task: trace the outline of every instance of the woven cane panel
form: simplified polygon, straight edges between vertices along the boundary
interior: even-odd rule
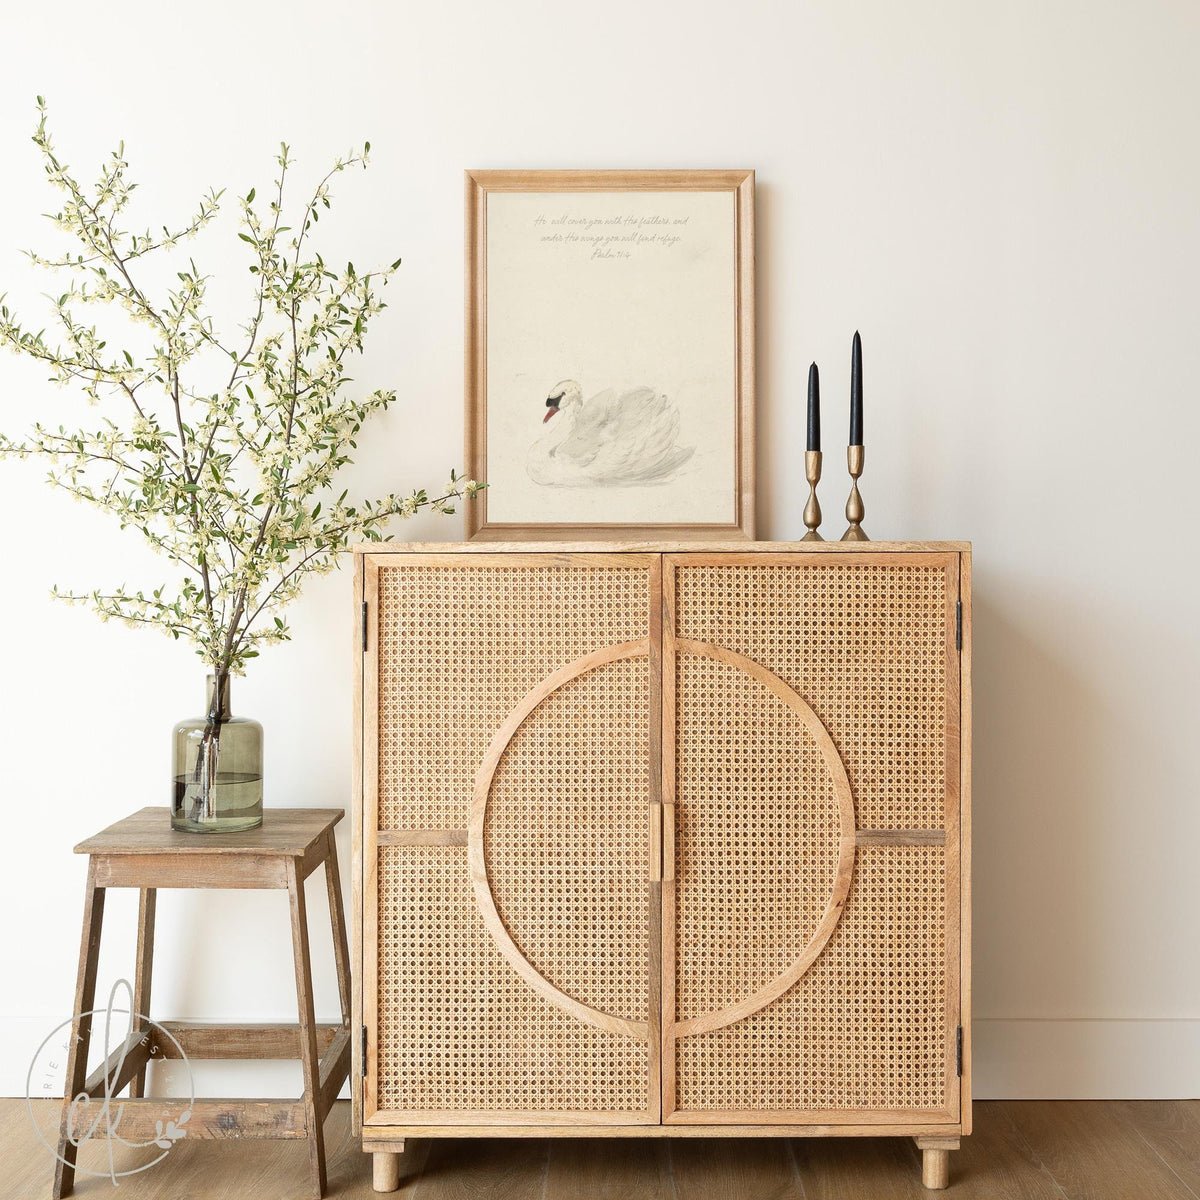
[[[942,847],[860,847],[847,907],[831,939],[811,969],[779,1000],[741,1021],[712,1032],[680,1039],[676,1051],[678,1110],[939,1109],[947,1106],[945,1000],[945,853]]]
[[[734,667],[703,657],[681,653],[677,659],[677,746],[676,887],[677,1019],[684,1020],[723,1010],[760,989],[792,965],[814,934],[834,885],[838,861],[840,827],[838,804],[830,775],[817,746],[798,715],[758,681]]]
[[[501,956],[478,914],[462,847],[423,846],[382,848],[379,861],[379,936],[378,1107],[409,1111],[449,1110],[642,1113],[648,1105],[648,1046],[581,1022],[531,992]]]
[[[649,575],[645,569],[618,567],[493,567],[386,565],[379,571],[378,726],[378,807],[380,828],[465,828],[476,771],[495,730],[522,696],[553,670],[602,647],[647,637],[649,625]]]
[[[608,663],[573,679],[545,699],[527,718],[508,745],[493,779],[484,831],[485,860],[497,911],[514,942],[539,973],[568,995],[601,1012],[640,1022],[648,1020],[648,967],[649,663],[646,657]]]
[[[676,573],[677,610],[676,627],[680,637],[715,643],[751,658],[781,677],[812,707],[829,732],[844,763],[854,793],[858,828],[942,828],[945,820],[947,579],[943,566],[897,565],[812,565],[681,566]]]

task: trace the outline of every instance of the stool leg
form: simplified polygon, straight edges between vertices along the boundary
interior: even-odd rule
[[[78,1149],[68,1141],[68,1116],[73,1097],[83,1091],[86,1079],[91,1027],[91,1011],[94,1006],[97,969],[101,937],[105,890],[97,886],[94,860],[89,858],[78,972],[73,1014],[77,1018],[74,1022],[68,1056],[66,1084],[52,1194],[54,1200],[70,1194],[73,1186]]]
[[[333,935],[333,941],[343,1027],[349,1029],[351,1021],[351,975],[346,927],[341,890],[336,845],[332,829],[328,833],[327,856],[325,860],[325,873]]]
[[[156,903],[156,888],[140,889],[136,962],[133,991],[135,1012],[147,1020],[136,1020],[134,1027],[148,1032],[148,1024],[150,1014],[152,966]],[[144,1065],[130,1082],[130,1098],[139,1098],[145,1095],[148,1067]]]
[[[323,1196],[326,1185],[326,1163],[323,1130],[324,1113],[320,1110],[319,1087],[319,1062],[317,1048],[306,909],[303,881],[298,876],[297,863],[294,858],[288,860],[287,874],[300,1030],[300,1043],[304,1085],[304,1101],[308,1139],[312,1193],[316,1200]]]

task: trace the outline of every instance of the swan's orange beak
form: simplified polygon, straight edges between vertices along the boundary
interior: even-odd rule
[[[558,407],[551,407],[546,413],[542,423],[546,423],[559,411]]]

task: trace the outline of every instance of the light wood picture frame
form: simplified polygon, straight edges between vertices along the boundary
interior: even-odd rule
[[[475,170],[466,172],[465,466],[468,477],[489,485],[464,511],[468,539],[755,538],[755,421],[754,172],[750,170],[528,171]]]

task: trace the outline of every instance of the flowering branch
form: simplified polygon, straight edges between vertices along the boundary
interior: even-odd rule
[[[255,291],[240,350],[229,349],[205,309],[208,279],[190,257],[173,275],[178,282],[158,298],[142,279],[143,259],[170,254],[205,229],[219,211],[222,191],[209,192],[183,226],[139,233],[123,228],[132,191],[122,144],[104,161],[97,184],[85,189],[60,159],[48,134],[45,104],[39,96],[36,143],[50,184],[63,196],[50,221],[77,242],[77,250],[52,258],[29,254],[38,266],[70,274],[66,291],[51,300],[61,340],[56,344],[26,328],[0,295],[0,344],[44,365],[59,385],[75,384],[102,415],[94,428],[71,430],[37,423],[22,439],[0,435],[0,457],[40,455],[50,461],[49,481],[134,529],[176,568],[176,578],[149,593],[118,588],[53,594],[133,625],[156,625],[176,639],[186,638],[219,678],[242,671],[264,646],[290,637],[282,613],[310,574],[331,571],[351,540],[383,540],[386,522],[427,508],[446,513],[484,486],[450,473],[449,483],[432,499],[425,490],[355,503],[332,493],[336,474],[348,463],[364,422],[396,401],[390,388],[356,396],[348,390],[347,361],[360,352],[370,323],[385,307],[379,295],[400,263],[375,271],[333,270],[308,243],[322,213],[331,208],[330,184],[339,173],[368,163],[369,144],[337,160],[309,198],[295,230],[284,223],[286,185],[292,161],[285,143],[265,213],[260,213],[254,188],[241,198],[239,238],[249,246]],[[132,336],[126,348],[112,349],[87,310],[122,308]]]

